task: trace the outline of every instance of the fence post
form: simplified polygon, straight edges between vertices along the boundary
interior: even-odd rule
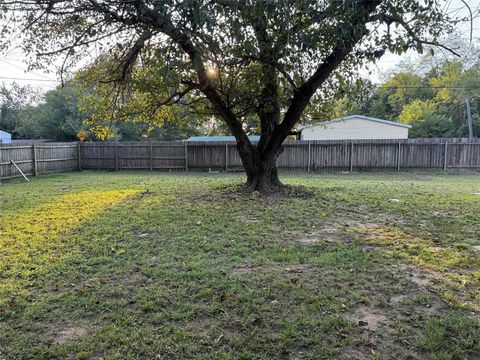
[[[349,167],[350,172],[353,172],[353,156],[354,144],[355,143],[351,142],[350,152]]]
[[[188,171],[188,144],[185,140],[184,145],[184,149],[185,165],[185,171]]]
[[[401,142],[398,143],[398,147],[397,164],[397,171],[400,171],[401,161]]]
[[[307,168],[307,172],[310,173],[311,169],[311,141],[308,141],[308,153]]]
[[[37,157],[36,146],[34,143],[32,146],[32,151],[33,171],[33,175],[35,176],[39,175],[38,174]]]
[[[228,141],[225,145],[225,171],[228,172]]]
[[[115,171],[118,171],[119,169],[119,149],[118,142],[116,142],[115,145]]]
[[[448,151],[448,141],[445,142],[444,153],[444,172],[447,172],[447,167],[448,169],[447,165],[448,157],[447,159]]]
[[[77,154],[78,168],[79,173],[82,169],[81,162],[81,144],[79,141],[77,144]]]
[[[150,144],[150,170],[153,171],[153,146],[154,145]]]

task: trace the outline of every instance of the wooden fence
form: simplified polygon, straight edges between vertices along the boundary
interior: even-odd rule
[[[68,171],[79,170],[79,155],[80,145],[77,143],[47,143],[43,144],[21,145],[0,145],[0,180],[14,178],[22,176],[12,163],[12,160],[27,176]]]
[[[7,179],[21,176],[12,161],[28,176],[54,172],[88,169],[127,170],[196,170],[235,171],[243,169],[234,143],[213,142],[106,142],[102,143],[56,143],[25,145],[0,145],[0,179]],[[357,140],[303,141],[286,142],[278,161],[278,168],[311,172],[332,171],[388,171],[469,170],[480,171],[480,139],[463,139],[452,138],[448,139]]]

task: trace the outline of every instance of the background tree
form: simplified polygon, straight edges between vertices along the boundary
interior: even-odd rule
[[[87,54],[108,54],[115,64],[97,80],[105,84],[129,84],[138,71],[145,72],[153,65],[157,70],[157,80],[167,92],[161,92],[151,103],[158,106],[177,104],[184,98],[188,98],[186,106],[198,105],[223,120],[236,138],[238,151],[247,175],[248,189],[268,192],[280,184],[275,161],[282,150],[281,146],[304,114],[317,104],[325,103],[339,86],[343,85],[364,62],[375,61],[387,51],[402,53],[409,49],[422,50],[424,44],[437,44],[443,32],[449,32],[456,22],[443,13],[443,2],[435,0],[347,0],[343,1],[285,0],[272,1],[254,0],[127,0],[75,0],[8,0],[1,7],[10,25],[1,30],[5,36],[20,29],[24,51],[34,54],[37,60],[33,66],[45,66],[61,58],[62,70],[83,60]],[[260,141],[255,145],[248,140],[245,122],[253,116],[257,119],[261,133]]]
[[[466,98],[470,100],[473,123],[473,136],[480,136],[480,51],[475,45],[479,40],[475,41],[462,50],[462,57],[458,59],[435,55],[430,53],[412,62],[403,63],[390,73],[386,81],[376,86],[370,85],[367,89],[367,95],[355,101],[347,101],[353,98],[342,98],[336,102],[335,107],[343,110],[340,115],[331,112],[328,116],[342,116],[360,113],[413,125],[409,137],[468,137],[466,106]]]
[[[66,83],[63,87],[48,91],[43,95],[29,86],[20,86],[16,84],[0,86],[0,129],[10,132],[18,139],[36,139],[40,138],[56,141],[75,141],[79,139],[79,131],[84,134],[83,140],[173,140],[184,139],[192,136],[205,134],[207,130],[202,128],[203,122],[196,115],[176,109],[178,113],[174,113],[172,118],[164,119],[160,122],[144,121],[142,116],[137,116],[132,106],[128,119],[121,117],[114,117],[100,106],[105,105],[100,101],[95,102],[90,106],[92,99],[99,99],[102,94],[93,92],[78,81]],[[103,113],[106,117],[100,118]]]
[[[31,118],[32,112],[28,109],[39,100],[39,93],[29,86],[24,86],[14,83],[9,86],[5,84],[0,85],[0,129],[10,133],[15,137],[23,137],[22,129],[24,125]]]
[[[82,90],[72,84],[68,83],[64,87],[49,91],[43,96],[43,101],[32,109],[34,113],[28,122],[24,122],[23,128],[27,131],[32,128],[35,129],[32,137],[36,137],[60,141],[73,141],[78,140],[77,134],[80,130],[85,129],[84,120],[88,119],[89,114],[82,111],[80,107],[79,95]]]

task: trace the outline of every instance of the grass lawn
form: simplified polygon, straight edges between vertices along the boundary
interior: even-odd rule
[[[286,183],[306,186],[313,194],[268,198],[256,194],[242,195],[231,193],[244,178],[236,174],[168,174],[145,172],[85,172],[36,177],[29,183],[17,180],[1,184],[0,267],[0,359],[305,359],[480,359],[480,174],[282,174]]]

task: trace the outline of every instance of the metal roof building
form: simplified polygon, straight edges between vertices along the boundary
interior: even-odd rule
[[[234,136],[194,136],[189,138],[185,141],[190,142],[235,142],[236,140]],[[259,141],[260,137],[261,136],[255,135],[250,135],[248,137],[251,142],[255,142]]]

